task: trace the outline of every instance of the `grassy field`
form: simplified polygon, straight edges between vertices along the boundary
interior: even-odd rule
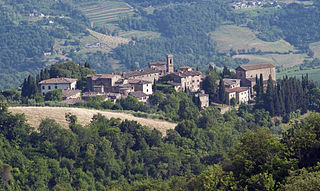
[[[306,54],[283,54],[285,55],[279,54],[269,54],[265,55],[236,55],[232,57],[235,58],[246,58],[250,60],[249,64],[255,64],[272,63],[276,65],[276,66],[291,67],[297,65],[302,64],[304,60],[307,56]]]
[[[316,43],[311,43],[310,45],[310,49],[314,52],[314,56],[320,58],[320,42],[314,42]]]
[[[300,70],[299,66],[295,66],[295,67],[281,69],[280,72],[277,72],[277,78],[280,79],[287,75],[289,77],[296,77],[301,78],[302,75],[304,75],[308,74],[309,79],[314,81],[320,83],[320,68],[315,69],[301,70]]]
[[[13,113],[24,113],[29,124],[37,129],[42,119],[49,118],[56,120],[60,124],[65,128],[68,128],[68,124],[65,118],[65,113],[71,113],[77,116],[79,124],[84,125],[89,124],[93,116],[94,115],[99,113],[103,115],[108,118],[119,118],[122,120],[133,120],[138,122],[143,125],[150,127],[152,129],[156,129],[160,131],[164,136],[167,130],[175,128],[176,124],[161,120],[151,119],[136,117],[130,114],[114,112],[106,111],[102,111],[90,109],[76,108],[52,107],[9,107],[9,111]]]
[[[115,21],[119,20],[119,18],[124,16],[131,15],[133,14],[133,10],[134,10],[131,6],[124,2],[116,1],[106,1],[102,2],[98,2],[94,3],[81,4],[79,8],[89,19],[93,25],[101,25],[111,23]]]
[[[211,37],[217,44],[220,52],[228,52],[231,48],[235,50],[243,49],[247,50],[253,48],[259,49],[264,52],[281,52],[281,53],[295,50],[295,48],[287,42],[283,40],[281,40],[274,42],[268,42],[258,39],[253,31],[246,27],[242,27],[233,25],[222,25],[216,32],[211,33]]]

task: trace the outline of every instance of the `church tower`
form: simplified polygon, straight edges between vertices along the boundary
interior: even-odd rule
[[[173,55],[169,54],[168,56],[167,54],[167,66],[166,64],[167,71],[165,72],[170,73],[174,72],[173,59]]]

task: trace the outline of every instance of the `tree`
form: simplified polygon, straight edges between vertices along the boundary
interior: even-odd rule
[[[279,99],[275,97],[273,81],[271,77],[271,75],[269,75],[269,78],[267,84],[267,88],[266,93],[264,97],[264,106],[265,104],[264,108],[268,111],[269,111],[270,115],[273,116],[275,115],[275,112],[274,99]]]
[[[225,104],[226,104],[228,100],[227,101],[227,96],[225,91],[225,87],[223,79],[221,78],[219,82],[218,93],[218,98],[220,102],[220,103]]]
[[[216,83],[217,80],[219,80],[219,76],[215,69],[210,68],[207,70],[207,74],[206,77],[203,82],[203,88],[207,94],[209,94],[210,103],[211,102],[213,102],[216,95],[217,89],[218,89],[218,85]]]
[[[56,90],[52,90],[46,93],[45,96],[45,101],[62,101],[62,90],[60,89],[54,89]]]
[[[32,98],[33,98],[33,97],[37,92],[37,88],[38,90],[35,79],[33,76],[29,75],[27,79],[25,79],[22,85],[22,90],[21,94],[23,97]]]

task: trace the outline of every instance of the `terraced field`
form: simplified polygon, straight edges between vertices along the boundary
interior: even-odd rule
[[[83,4],[80,6],[80,10],[87,16],[93,25],[101,25],[111,23],[118,20],[123,16],[132,15],[134,9],[128,4],[124,2],[108,1],[104,1],[106,2],[100,2],[88,4]]]

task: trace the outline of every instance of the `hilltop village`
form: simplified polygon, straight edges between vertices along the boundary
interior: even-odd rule
[[[194,70],[189,66],[184,66],[177,69],[174,68],[174,55],[167,55],[165,62],[148,62],[149,67],[141,70],[137,70],[129,72],[104,74],[93,74],[87,75],[87,84],[86,91],[82,92],[76,89],[77,79],[67,78],[53,78],[41,81],[39,83],[41,90],[41,94],[44,95],[49,91],[56,89],[62,89],[63,102],[70,104],[87,101],[91,98],[97,96],[102,96],[104,100],[112,99],[114,101],[128,97],[130,95],[142,102],[148,103],[149,98],[153,93],[153,86],[156,84],[161,84],[172,87],[176,91],[182,91],[199,98],[201,107],[208,107],[211,103],[209,101],[209,95],[205,93],[203,82],[206,76],[202,72]],[[274,80],[276,79],[275,67],[271,64],[258,64],[256,65],[247,65],[239,66],[236,70],[235,78],[223,78],[223,81],[225,89],[226,103],[230,104],[233,99],[237,103],[247,103],[253,98],[254,94],[253,88],[256,83],[256,76],[263,76],[265,86],[269,76]],[[219,80],[215,83],[219,84]]]

